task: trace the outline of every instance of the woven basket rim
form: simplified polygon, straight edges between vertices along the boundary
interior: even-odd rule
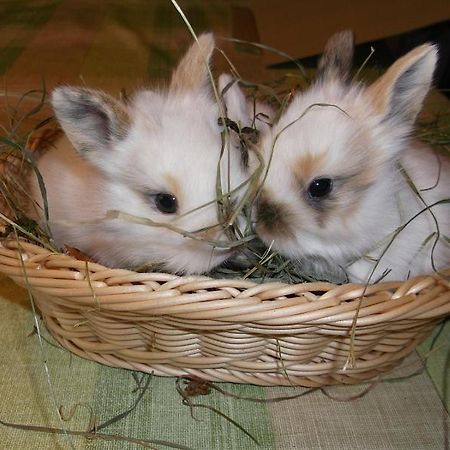
[[[354,284],[338,285],[322,282],[292,284],[274,281],[262,283],[239,279],[216,279],[204,276],[179,276],[166,273],[140,273],[125,269],[112,269],[61,253],[56,253],[22,240],[0,239],[0,271],[25,288],[29,287],[49,331],[61,345],[78,355],[107,365],[168,376],[192,376],[208,380],[267,385],[323,386],[328,384],[361,383],[392,369],[429,335],[435,325],[450,313],[450,269],[445,271],[445,276],[423,275],[404,281],[390,281],[370,285]],[[351,351],[355,356],[355,366],[345,368]]]
[[[7,275],[18,277],[26,269],[26,277],[31,286],[44,288],[50,295],[70,295],[72,301],[80,305],[93,306],[100,296],[103,310],[141,312],[140,307],[144,309],[146,304],[158,302],[164,297],[164,304],[160,309],[173,306],[173,314],[182,315],[191,303],[201,304],[210,301],[215,302],[219,310],[200,309],[197,320],[206,320],[210,314],[214,319],[224,319],[239,313],[244,321],[254,315],[258,305],[264,304],[270,301],[283,303],[283,308],[298,309],[300,305],[289,299],[294,295],[306,297],[309,302],[302,301],[304,314],[319,308],[335,309],[343,326],[350,320],[345,313],[348,307],[342,311],[336,310],[340,305],[366,297],[378,295],[385,303],[389,296],[400,305],[400,300],[435,284],[441,290],[450,292],[450,281],[444,277],[450,276],[450,268],[442,272],[443,276],[437,274],[417,276],[406,281],[387,281],[373,284],[349,283],[340,285],[327,282],[309,282],[293,284],[275,280],[260,282],[235,278],[213,278],[202,275],[183,276],[159,272],[142,273],[127,269],[119,269],[109,268],[94,262],[83,261],[66,254],[53,252],[35,244],[23,240],[9,239],[0,239],[0,271]],[[274,309],[267,309],[265,314],[261,311],[259,320],[264,321],[269,311],[272,319],[277,318]],[[380,314],[376,300],[373,305],[366,305],[375,314]],[[24,252],[33,253],[32,257],[25,256],[22,261],[18,253],[19,247]],[[163,283],[155,291],[150,287],[153,282]],[[394,320],[395,314],[385,314],[384,320]],[[237,306],[234,300],[226,302],[231,298],[240,300],[241,305]],[[152,307],[153,314],[160,314],[158,308]],[[14,265],[9,265],[14,258],[19,259]],[[426,308],[422,307],[419,312],[426,314]],[[358,317],[363,321],[367,312]],[[102,280],[109,279],[108,285]],[[55,282],[44,281],[50,278]],[[319,318],[310,317],[311,321]],[[124,288],[118,287],[125,284]]]

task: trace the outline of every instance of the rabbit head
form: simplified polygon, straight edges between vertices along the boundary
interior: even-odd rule
[[[221,223],[228,219],[218,217],[218,202],[225,203],[219,192],[233,206],[241,194],[236,189],[247,177],[239,152],[232,145],[222,144],[222,128],[217,121],[223,114],[223,107],[214,100],[211,92],[208,63],[214,48],[214,40],[211,34],[204,34],[193,44],[174,71],[168,92],[139,91],[126,103],[101,92],[85,88],[59,87],[52,94],[52,104],[57,118],[70,143],[60,143],[59,147],[45,154],[39,163],[46,185],[49,204],[49,224],[57,243],[73,246],[90,255],[96,260],[110,266],[131,267],[154,261],[172,272],[187,274],[205,272],[227,259],[231,255],[230,241]]]
[[[430,87],[437,58],[437,48],[429,44],[419,46],[398,60],[374,83],[368,86],[350,80],[353,52],[353,35],[349,30],[335,34],[328,42],[320,61],[317,78],[310,88],[296,95],[273,127],[262,139],[261,148],[268,168],[255,209],[256,230],[262,239],[276,250],[288,257],[301,259],[315,256],[340,265],[362,256],[395,228],[398,214],[395,195],[401,176],[398,171],[398,161],[407,147],[414,120]]]

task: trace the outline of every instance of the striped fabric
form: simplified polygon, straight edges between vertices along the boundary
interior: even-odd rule
[[[445,388],[450,382],[449,370],[445,370],[450,334],[450,323],[435,340],[431,339],[419,349],[422,357],[428,356],[427,367],[411,378],[422,366],[420,358],[414,354],[390,378],[407,377],[402,381],[384,381],[371,388],[367,394],[352,401],[337,401],[318,391],[310,393],[301,388],[264,388],[247,385],[218,384],[232,396],[213,390],[208,394],[190,397],[191,402],[204,406],[191,409],[183,403],[174,378],[158,378],[104,366],[77,357],[58,347],[43,328],[41,341],[35,331],[35,320],[27,293],[2,276],[0,284],[0,449],[133,449],[144,448],[136,439],[152,441],[151,448],[167,448],[162,441],[186,448],[212,450],[297,449],[441,449],[448,445],[450,423],[448,414],[449,398]],[[3,85],[13,97],[41,87],[43,80],[48,89],[59,83],[84,84],[116,93],[150,83],[158,85],[165,80],[190,41],[190,35],[170,0],[1,0],[0,5],[0,73]],[[236,10],[248,14],[247,1],[205,0],[187,0],[179,2],[197,31],[214,30],[220,37],[236,33]],[[262,77],[262,66],[257,52],[243,53],[223,41],[220,46],[225,49],[244,76]],[[92,427],[93,419],[100,428],[97,433],[110,436],[98,440],[72,434],[55,434],[45,427],[84,433]],[[337,399],[347,399],[362,392],[367,386],[329,388],[326,392]],[[217,56],[218,71],[226,67],[225,59]],[[295,399],[280,401],[281,397],[304,394]],[[3,107],[0,117],[3,125],[6,117]],[[31,430],[16,425],[40,427]]]

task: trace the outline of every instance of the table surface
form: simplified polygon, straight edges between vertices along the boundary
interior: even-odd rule
[[[449,396],[447,389],[450,379],[448,364],[450,323],[435,331],[436,339],[431,338],[399,368],[374,385],[334,387],[310,392],[306,389],[289,387],[267,388],[248,385],[217,384],[225,393],[212,388],[209,394],[190,398],[193,403],[200,405],[191,409],[183,403],[174,378],[151,377],[126,370],[107,367],[78,357],[57,346],[33,312],[28,293],[0,275],[0,449],[111,449],[168,448],[169,443],[194,449],[441,449],[450,446]],[[12,99],[29,90],[41,88],[43,79],[48,90],[58,83],[86,85],[117,93],[122,89],[167,79],[176,61],[190,42],[190,36],[169,0],[142,1],[36,0],[22,2],[3,0],[0,4],[0,76]],[[197,30],[211,29],[221,36],[231,36],[233,25],[232,5],[248,6],[246,1],[192,1],[182,3]],[[226,41],[220,41],[220,47],[225,49],[244,77],[274,77],[262,65],[259,52],[244,54]],[[81,435],[92,428],[93,420],[98,426],[96,439]],[[218,56],[217,67],[224,67],[224,59]],[[282,396],[296,396],[295,400],[282,400]],[[6,120],[3,107],[0,120]]]

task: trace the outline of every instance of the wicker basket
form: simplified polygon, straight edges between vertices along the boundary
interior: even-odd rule
[[[450,312],[450,282],[438,276],[421,276],[405,282],[388,282],[367,286],[352,284],[338,286],[328,283],[311,283],[291,285],[277,282],[258,284],[244,280],[220,280],[197,276],[183,277],[160,273],[141,273],[120,269],[111,269],[62,254],[56,254],[36,245],[16,240],[3,240],[0,245],[0,271],[12,278],[18,285],[30,287],[48,329],[60,344],[78,355],[108,365],[169,376],[193,376],[208,380],[267,385],[291,385],[314,386],[363,382],[389,370],[396,365],[429,335],[434,326]],[[346,364],[351,353],[354,357],[354,364]],[[357,319],[352,338],[352,323],[357,313]]]

